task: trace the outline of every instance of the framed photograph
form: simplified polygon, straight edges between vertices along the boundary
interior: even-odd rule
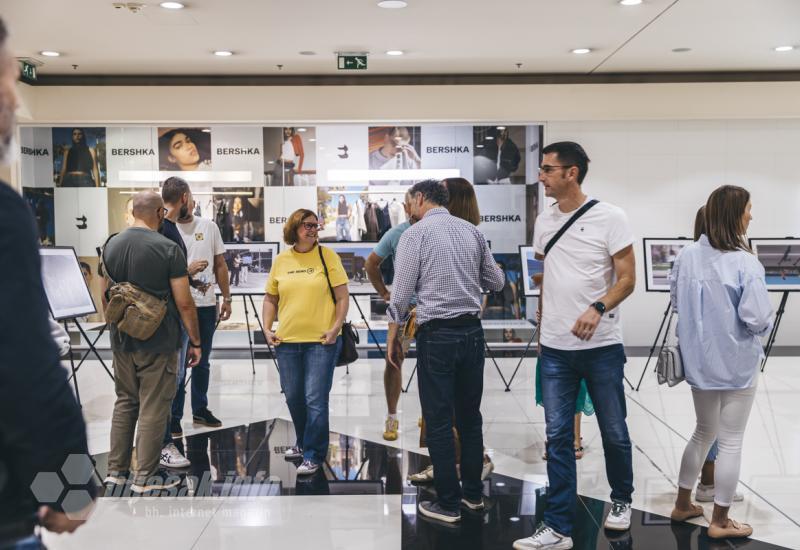
[[[795,291],[800,291],[800,239],[792,238],[774,239],[750,238],[750,245],[754,253],[765,268],[765,276],[767,289],[774,292]]]
[[[543,274],[543,260],[536,260],[534,247],[530,246],[519,246],[519,253],[522,272],[522,285],[523,295],[529,297],[539,297],[541,288],[537,282]]]
[[[91,296],[87,282],[76,253],[73,247],[50,247],[40,249],[40,254],[42,265],[42,280],[51,313],[56,320],[72,319],[95,314],[97,310]]]
[[[368,279],[366,272],[366,259],[375,247],[375,243],[339,242],[323,242],[322,245],[335,251],[341,259],[344,269],[348,276],[349,280],[348,287],[350,294],[357,295],[378,294]]]
[[[228,267],[230,291],[232,295],[264,295],[268,277],[275,259],[279,252],[279,243],[275,242],[265,243],[225,243],[224,258]],[[215,292],[220,293],[218,285]]]
[[[643,238],[646,292],[669,292],[670,288],[669,281],[669,275],[675,260],[682,248],[694,241],[686,238],[659,239],[655,238]]]

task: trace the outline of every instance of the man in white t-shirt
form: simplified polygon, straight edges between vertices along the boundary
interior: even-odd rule
[[[544,521],[532,536],[514,542],[514,549],[572,549],[571,537],[577,496],[573,417],[581,379],[585,380],[595,408],[603,442],[608,480],[611,487],[612,509],[605,521],[604,528],[619,531],[629,530],[633,487],[631,445],[625,420],[626,408],[623,380],[625,358],[618,305],[635,289],[635,269],[632,235],[625,212],[611,204],[598,202],[583,213],[546,252],[548,244],[570,218],[591,200],[582,191],[581,184],[588,170],[589,157],[578,143],[558,142],[544,148],[539,178],[546,196],[557,201],[536,218],[533,243],[537,259],[545,258],[540,311],[541,316],[539,364],[546,421],[549,489]]]
[[[230,317],[232,311],[228,269],[225,261],[223,240],[219,228],[211,219],[194,216],[195,203],[188,185],[185,199],[187,203],[186,216],[178,219],[177,227],[186,246],[188,263],[205,262],[205,268],[194,276],[195,280],[204,285],[200,288],[191,287],[191,292],[196,306],[201,336],[202,353],[200,362],[192,369],[191,386],[191,401],[194,423],[211,427],[220,427],[223,423],[208,410],[208,399],[207,395],[210,377],[210,365],[209,361],[217,320],[224,321]],[[175,418],[177,410],[178,415],[182,414],[185,392],[178,391],[173,408],[173,437],[181,437],[180,423],[181,417]],[[215,283],[219,286],[224,300],[218,310],[214,287]],[[185,380],[179,380],[179,388],[183,386]]]

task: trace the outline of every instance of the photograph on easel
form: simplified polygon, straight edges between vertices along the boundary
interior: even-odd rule
[[[647,292],[670,292],[669,275],[673,265],[680,251],[687,245],[692,243],[692,239],[679,238],[667,239],[643,238],[644,247],[645,277],[646,288]]]
[[[70,247],[40,248],[42,281],[51,313],[56,320],[72,319],[84,317],[97,313],[89,288],[74,248]]]
[[[528,297],[539,296],[541,291],[541,278],[543,274],[543,261],[536,259],[535,251],[532,246],[520,246],[519,251],[522,273],[522,285],[523,295]]]
[[[323,245],[335,251],[339,256],[345,271],[349,279],[348,288],[351,294],[376,294],[377,292],[367,277],[366,268],[366,259],[372,251],[374,247],[374,243],[346,243],[324,242]]]
[[[263,295],[265,291],[267,280],[273,264],[279,252],[279,243],[275,242],[268,243],[251,243],[247,244],[231,243],[225,243],[224,257],[229,273],[229,282],[231,294],[242,294]],[[216,290],[219,294],[219,286]]]
[[[800,291],[800,239],[789,238],[783,239],[770,239],[753,238],[749,241],[753,252],[764,267],[767,290],[774,292],[793,291]]]

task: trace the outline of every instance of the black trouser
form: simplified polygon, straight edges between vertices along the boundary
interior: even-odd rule
[[[464,496],[471,500],[479,500],[482,492],[481,474],[483,457],[482,422],[480,410],[483,387],[484,349],[484,335],[479,319],[472,317],[453,320],[435,320],[421,325],[416,335],[417,349],[418,386],[423,414],[427,429],[427,442],[434,471],[434,482],[440,505],[447,510],[459,510],[462,493],[456,470],[455,444],[453,434],[453,416],[461,442],[461,478]]]

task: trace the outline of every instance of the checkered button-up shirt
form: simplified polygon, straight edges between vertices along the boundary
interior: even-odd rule
[[[395,258],[395,273],[388,312],[390,322],[400,324],[408,320],[410,299],[416,292],[417,298],[416,316],[418,326],[434,319],[450,319],[466,314],[478,314],[481,309],[481,290],[501,291],[504,285],[504,274],[493,258],[485,238],[481,232],[469,222],[453,216],[443,207],[437,207],[428,211],[423,218],[404,232],[400,240]]]

